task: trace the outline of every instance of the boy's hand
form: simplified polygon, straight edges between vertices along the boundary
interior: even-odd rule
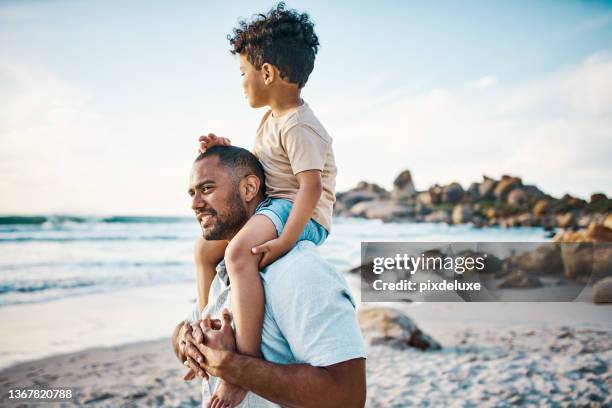
[[[208,149],[214,146],[230,146],[231,144],[230,139],[222,137],[218,137],[210,132],[208,135],[204,135],[200,136],[198,140],[199,144],[199,153],[204,153]]]
[[[262,269],[284,255],[292,248],[293,244],[285,242],[285,241],[279,238],[275,238],[251,249],[253,254],[263,254],[259,264],[260,271]]]

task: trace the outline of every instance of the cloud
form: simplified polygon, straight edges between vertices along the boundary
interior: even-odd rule
[[[469,82],[468,86],[472,88],[481,89],[488,88],[495,85],[497,81],[496,77],[492,75],[487,75],[482,77],[475,81]]]
[[[406,94],[375,109],[368,110],[369,100],[367,96],[351,96],[352,104],[361,100],[360,115],[344,114],[345,119],[322,113],[335,141],[336,154],[340,164],[338,184],[340,189],[350,188],[362,178],[390,186],[393,177],[406,167],[412,171],[417,188],[424,189],[436,182],[459,181],[464,185],[481,179],[482,173],[497,177],[505,173],[522,176],[525,182],[535,183],[544,190],[556,195],[568,192],[585,196],[594,191],[612,192],[608,177],[612,174],[610,132],[612,125],[612,59],[608,53],[592,55],[580,64],[534,80],[499,86],[487,93],[474,93],[467,89],[433,89],[416,94]],[[335,106],[348,106],[336,99]],[[476,82],[492,83],[492,78]]]

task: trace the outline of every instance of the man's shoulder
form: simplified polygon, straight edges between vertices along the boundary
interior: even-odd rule
[[[269,277],[275,277],[290,268],[295,268],[299,270],[312,268],[312,266],[323,269],[333,269],[331,265],[326,262],[321,256],[315,244],[309,241],[299,241],[288,253],[267,267],[262,271],[262,275],[264,278]]]
[[[276,291],[280,290],[287,291],[299,290],[299,288],[313,283],[322,281],[342,283],[344,281],[334,267],[322,258],[315,244],[309,241],[299,241],[290,252],[267,267],[260,272],[267,290],[272,290]]]

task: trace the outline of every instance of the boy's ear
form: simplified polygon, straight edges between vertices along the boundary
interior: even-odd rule
[[[275,69],[274,66],[269,63],[264,63],[261,68],[262,73],[263,75],[264,83],[267,85],[271,84],[275,79],[276,75]]]

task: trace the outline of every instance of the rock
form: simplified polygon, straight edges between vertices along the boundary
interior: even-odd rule
[[[612,214],[611,214],[609,215],[608,215],[603,223],[604,226],[609,229],[612,230]]]
[[[362,190],[353,190],[343,194],[342,196],[338,197],[338,201],[343,202],[349,209],[356,204],[362,202],[375,200],[380,198],[379,194],[372,191]]]
[[[459,204],[454,207],[452,214],[452,222],[455,224],[465,223],[470,222],[473,216],[473,211],[471,205],[467,204]]]
[[[438,210],[429,214],[424,217],[424,222],[439,223],[451,223],[451,218],[447,211],[442,210]]]
[[[461,200],[464,195],[464,191],[461,185],[455,182],[454,182],[442,188],[442,195],[441,199],[443,203],[450,203],[455,204]]]
[[[347,207],[345,203],[341,201],[336,201],[334,204],[333,208],[333,212],[334,216],[348,217],[352,215],[351,214]]]
[[[402,350],[410,347],[414,347],[423,350],[437,350],[441,349],[441,345],[428,335],[422,332],[413,321],[409,317],[395,309],[379,307],[373,308],[362,308],[358,310],[357,317],[365,339],[372,345],[387,345],[393,348]]]
[[[561,253],[560,244],[551,243],[549,244],[544,244],[532,251],[528,251],[515,255],[507,257],[503,262],[502,266],[502,270],[506,272],[511,272],[519,270],[530,273],[549,275],[559,275],[563,273],[564,269]]]
[[[602,193],[595,193],[590,196],[589,204],[598,203],[596,202],[606,201],[607,199],[606,195]]]
[[[581,229],[586,228],[593,222],[593,216],[592,216],[588,214],[584,215],[580,215],[576,221],[576,226]]]
[[[546,199],[539,199],[535,204],[533,208],[533,214],[537,217],[541,217],[548,213],[551,209],[551,205],[550,200]]]
[[[570,231],[562,232],[556,235],[553,240],[555,242],[572,242],[576,243],[585,242],[612,242],[612,228],[609,228],[606,224],[592,223],[584,230],[574,232]],[[610,217],[606,218],[607,223]]]
[[[432,205],[432,201],[431,196],[429,191],[423,191],[425,192],[421,192],[416,195],[416,202],[425,206],[430,206]]]
[[[519,225],[523,227],[530,227],[536,225],[536,221],[531,213],[524,213],[516,217],[516,220]]]
[[[593,303],[612,303],[612,277],[608,277],[603,279],[598,282],[593,286],[592,297]]]
[[[568,194],[565,194],[560,200],[565,206],[570,208],[573,209],[581,209],[585,207],[586,205],[586,201],[572,196]]]
[[[494,198],[494,191],[497,184],[497,182],[493,179],[486,176],[483,176],[483,183],[480,184],[479,189],[479,194],[482,199],[490,199]]]
[[[511,191],[510,192],[507,197],[507,203],[512,206],[517,207],[522,207],[528,204],[529,196],[527,192],[524,189],[518,188]]]
[[[567,228],[572,228],[575,224],[575,217],[573,213],[569,212],[567,213],[558,215],[556,218],[557,224],[560,228],[569,229]]]
[[[488,219],[492,219],[497,217],[499,215],[497,210],[493,207],[489,207],[486,211],[485,214]]]
[[[365,191],[373,192],[375,193],[384,195],[388,193],[386,190],[375,183],[369,183],[365,181],[360,181],[357,185],[354,190]]]
[[[440,204],[442,201],[442,187],[441,187],[437,184],[431,187],[430,187],[428,191],[430,196],[431,204],[434,205]]]
[[[406,198],[410,198],[416,195],[416,190],[414,186],[411,174],[409,170],[405,170],[398,175],[394,181],[393,185],[394,187],[391,193],[391,198],[397,200],[401,200]]]
[[[473,202],[479,201],[481,199],[480,192],[480,186],[481,184],[476,182],[472,182],[466,191],[467,195],[469,195]]]
[[[416,202],[414,209],[416,214],[422,215],[426,215],[432,212],[432,208],[429,206],[425,205],[422,203],[418,201]]]
[[[520,178],[504,175],[500,181],[497,184],[494,190],[494,194],[497,199],[501,201],[505,201],[509,193],[514,189],[522,186],[522,182]]]
[[[351,214],[355,216],[364,217],[370,219],[378,219],[389,220],[393,218],[402,218],[414,216],[414,206],[409,205],[394,201],[386,200],[374,200],[372,201],[360,202],[351,207],[350,210]]]
[[[498,288],[533,288],[542,286],[542,282],[536,277],[528,275],[525,271],[517,270],[513,272],[502,282],[497,285]]]
[[[534,185],[523,185],[522,190],[526,192],[531,201],[534,201],[538,199],[545,198],[546,194]]]

